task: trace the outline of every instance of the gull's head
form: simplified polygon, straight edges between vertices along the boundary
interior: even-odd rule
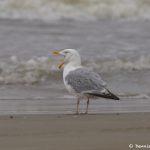
[[[57,51],[53,52],[53,54],[62,55],[64,58],[63,62],[57,67],[61,68],[66,65],[69,64],[73,65],[74,66],[80,66],[81,64],[81,59],[79,53],[74,49],[63,49],[65,50]]]

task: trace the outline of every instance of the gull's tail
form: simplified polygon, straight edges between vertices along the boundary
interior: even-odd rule
[[[84,92],[84,94],[89,94],[87,95],[93,96],[100,97],[108,99],[120,100],[121,99],[112,93],[107,89],[103,89],[102,91],[93,90]]]

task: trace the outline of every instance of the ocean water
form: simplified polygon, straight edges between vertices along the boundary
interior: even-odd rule
[[[52,51],[68,48],[73,48],[78,50],[82,57],[83,65],[92,69],[101,74],[102,78],[108,83],[108,87],[122,99],[118,102],[105,100],[103,99],[91,100],[89,111],[91,113],[147,112],[150,111],[150,37],[149,30],[150,32],[150,4],[149,0],[133,0],[132,2],[128,0],[40,0],[28,0],[24,1],[14,0],[0,0],[0,115],[27,114],[71,114],[75,111],[76,103],[76,99],[65,90],[62,79],[62,71],[56,67],[63,58],[52,55]],[[85,101],[82,101],[81,110],[83,111],[85,107]]]

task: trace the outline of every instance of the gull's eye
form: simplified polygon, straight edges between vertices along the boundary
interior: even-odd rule
[[[70,53],[66,51],[63,53],[67,54]]]

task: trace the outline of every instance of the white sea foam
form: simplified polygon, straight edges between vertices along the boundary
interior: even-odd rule
[[[6,18],[17,18],[36,19],[40,19],[49,21],[52,20],[56,20],[65,18],[69,19],[78,20],[95,20],[101,18],[145,18],[149,19],[150,17],[150,1],[148,0],[95,0],[27,0],[23,1],[19,0],[1,0],[0,3],[0,16]]]
[[[131,96],[131,98],[140,99],[140,100],[143,99],[150,99],[150,95],[148,94],[138,94],[134,96]]]
[[[44,57],[37,58],[31,59],[27,61],[19,61],[17,57],[16,56],[12,56],[10,60],[10,62],[1,62],[0,65],[0,83],[7,84],[12,84],[19,83],[24,84],[29,83],[37,83],[35,82],[45,81],[49,74],[49,62],[48,58]]]
[[[97,70],[101,70],[102,72],[106,72],[116,70],[120,70],[120,69],[132,71],[133,70],[137,70],[150,69],[150,56],[148,55],[146,56],[141,56],[135,59],[130,59],[126,60],[123,58],[124,59],[119,58],[113,59],[109,59],[109,58],[102,60],[100,58],[96,60],[89,61],[85,63],[88,67],[96,68]]]
[[[61,72],[57,67],[59,60],[51,60],[47,57],[35,57],[26,61],[20,60],[15,56],[12,56],[9,61],[5,62],[0,62],[0,84],[32,84],[41,82],[52,81],[58,79],[59,81]],[[130,60],[126,61],[122,59],[104,60],[103,61],[98,59],[91,61],[91,60],[84,62],[85,66],[89,67],[94,68],[97,70],[100,70],[100,72],[107,72],[111,73],[111,71],[115,71],[123,69],[128,71],[129,70],[137,70],[150,69],[150,56],[143,56],[134,61]]]

